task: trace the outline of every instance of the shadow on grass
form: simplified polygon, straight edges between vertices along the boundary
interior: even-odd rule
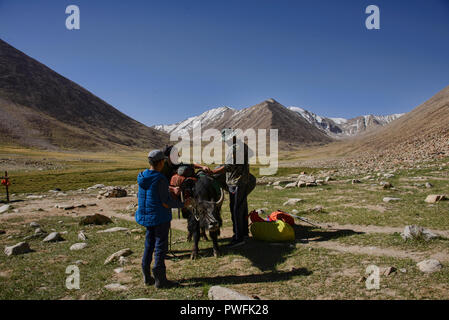
[[[220,249],[220,256],[234,254],[242,256],[250,260],[251,264],[263,272],[270,271],[268,279],[276,279],[276,277],[285,277],[286,273],[281,273],[276,270],[277,265],[282,263],[293,253],[297,250],[296,243],[306,243],[314,241],[325,241],[358,234],[362,234],[362,232],[356,232],[352,230],[318,229],[312,227],[295,225],[295,242],[274,243],[259,241],[249,238],[243,246],[235,248],[228,248],[222,244],[229,242],[231,238],[219,239]],[[178,260],[190,259],[191,250],[177,250],[172,252]],[[254,279],[249,276],[237,277],[236,282],[245,282],[248,280],[252,280],[258,279],[257,282],[263,282],[258,277],[266,277],[263,275],[259,275]],[[200,250],[200,257],[209,256],[213,256],[212,248],[208,248]],[[219,277],[214,277],[209,280],[215,279],[219,279],[220,283],[229,283]],[[229,281],[233,281],[233,278],[225,277]],[[302,275],[307,275],[304,269]],[[249,277],[249,279],[244,278]]]
[[[319,229],[312,227],[300,225],[294,225],[295,233],[295,237],[297,242],[305,243],[313,241],[314,242],[318,242],[331,240],[343,237],[350,236],[358,234],[364,234],[364,232],[357,232],[353,230],[349,229]]]
[[[283,281],[289,280],[293,277],[298,276],[307,276],[313,273],[305,268],[298,268],[291,271],[274,271],[261,274],[251,275],[228,275],[224,276],[204,277],[177,280],[181,283],[189,283],[185,286],[197,287],[201,287],[205,285],[217,285],[251,283],[261,283]]]

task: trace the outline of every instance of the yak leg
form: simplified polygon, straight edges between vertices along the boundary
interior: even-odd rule
[[[218,242],[218,232],[210,232],[209,234],[213,242],[213,253],[215,257],[218,257],[220,253],[219,251]]]
[[[208,237],[207,236],[205,228],[200,228],[200,236],[204,238],[205,241],[209,241]]]
[[[189,232],[193,237],[193,246],[191,256],[192,261],[198,257],[199,250],[198,246],[200,235],[200,231],[199,222],[193,219],[194,220],[189,220],[189,223],[188,228]]]

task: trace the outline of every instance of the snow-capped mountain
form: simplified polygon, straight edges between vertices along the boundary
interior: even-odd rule
[[[202,126],[209,126],[216,122],[224,120],[229,118],[239,111],[232,108],[224,106],[225,107],[220,107],[211,109],[203,113],[198,116],[194,116],[187,119],[174,124],[166,125],[157,125],[152,128],[169,133],[176,132],[179,134],[188,133],[201,123]]]
[[[268,105],[276,103],[280,106],[274,113],[280,113],[283,108],[288,109],[301,118],[289,119],[296,121],[298,127],[297,130],[304,127],[304,122],[298,119],[303,119],[314,127],[323,132],[330,137],[337,138],[357,135],[361,133],[387,124],[401,117],[404,114],[394,114],[385,116],[365,115],[350,119],[325,117],[316,114],[303,108],[292,106],[286,108],[272,99],[265,101]],[[232,127],[243,122],[249,122],[257,126],[260,114],[252,112],[253,107],[238,110],[228,107],[220,107],[211,109],[197,116],[194,116],[174,124],[153,126],[154,128],[168,133],[176,132],[179,134],[188,133],[201,122],[202,128],[217,128]],[[288,128],[294,129],[290,120]],[[273,128],[277,126],[274,123]]]
[[[365,115],[350,119],[340,118],[331,118],[323,117],[302,108],[291,106],[289,109],[299,114],[310,123],[323,130],[328,134],[335,137],[348,136],[353,136],[380,126],[383,126],[399,118],[405,114],[394,114],[385,116]]]

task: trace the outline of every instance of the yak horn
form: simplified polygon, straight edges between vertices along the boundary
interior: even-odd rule
[[[224,192],[222,188],[220,188],[221,194],[220,198],[216,203],[217,205],[221,205],[223,203],[224,199]]]

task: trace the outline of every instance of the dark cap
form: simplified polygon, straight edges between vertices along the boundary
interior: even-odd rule
[[[163,159],[167,159],[167,158],[161,150],[153,150],[149,152],[148,157],[150,159],[154,162],[157,162]]]

